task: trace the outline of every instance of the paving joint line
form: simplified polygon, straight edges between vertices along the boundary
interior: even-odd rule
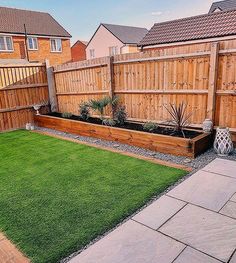
[[[207,256],[219,261],[220,262],[225,263],[227,263],[211,255],[207,254],[207,253],[196,248],[189,244],[187,244],[173,237],[169,236],[169,235],[162,232],[158,230],[157,232],[162,234],[167,237],[172,239],[175,240],[175,241],[187,246],[188,247],[189,247]]]
[[[231,202],[229,201],[234,202],[232,201],[231,200],[232,198],[235,194],[236,193],[232,194],[230,198],[228,200],[222,207],[218,212],[219,214],[220,212],[228,203],[229,202]]]
[[[202,206],[192,203],[188,201],[186,201],[182,199],[181,199],[168,195],[168,193],[165,194],[169,197],[171,197],[177,200],[182,201],[190,205],[192,205],[198,207],[202,209],[205,209],[206,210],[222,216],[227,217],[231,219],[236,220],[236,218],[231,217],[227,215],[221,214],[218,210],[218,212]],[[226,201],[228,202],[231,200]]]
[[[175,257],[173,261],[170,262],[173,263],[174,263],[186,249],[188,246],[185,246],[181,252]]]
[[[202,169],[199,169],[202,171],[217,175],[222,176],[236,180],[236,178],[234,177],[233,177],[226,175],[218,173],[205,170],[204,169],[203,167]]]

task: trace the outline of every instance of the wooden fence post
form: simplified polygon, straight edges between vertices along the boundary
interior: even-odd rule
[[[110,98],[113,98],[114,96],[114,66],[113,61],[114,63],[114,58],[115,57],[112,56],[108,57],[107,67],[108,73],[108,86],[109,94]],[[111,115],[113,116],[111,116],[113,119],[114,115],[114,107],[112,107],[112,111]]]
[[[47,80],[48,82],[49,100],[51,107],[51,111],[54,112],[58,111],[58,105],[57,101],[56,90],[54,76],[53,67],[51,67],[48,59],[44,62],[46,62]]]
[[[217,42],[213,43],[212,43],[211,47],[210,64],[209,83],[208,92],[207,111],[207,118],[211,119],[213,123],[214,126],[215,122],[215,118],[216,100],[216,96],[217,82],[218,74],[219,54],[219,43]]]

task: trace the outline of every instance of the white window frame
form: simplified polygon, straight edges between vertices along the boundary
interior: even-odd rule
[[[60,38],[50,38],[50,49],[52,53],[62,53],[62,39]],[[56,40],[55,44],[56,42],[56,50],[52,50],[52,40]],[[61,44],[61,50],[58,50],[57,41],[58,40],[60,40]]]
[[[95,49],[90,49],[89,51],[90,55],[90,59],[96,58],[95,57]]]
[[[112,56],[118,55],[118,46],[113,46],[109,47],[109,55]]]
[[[4,40],[4,44],[6,48],[5,50],[0,49],[0,52],[14,52],[14,49],[13,40],[12,36],[4,35],[0,35],[0,38],[1,36]],[[12,49],[7,49],[7,43],[6,39],[9,38],[11,39],[11,43]]]
[[[27,42],[28,50],[33,50],[31,51],[38,50],[38,38],[37,37],[33,37],[29,36],[27,39]],[[35,40],[33,39],[37,40],[36,41],[36,47],[34,47],[34,43],[35,43],[34,41],[32,41],[33,45],[33,48],[30,48],[29,39]]]

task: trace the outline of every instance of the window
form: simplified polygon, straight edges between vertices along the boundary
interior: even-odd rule
[[[119,54],[118,53],[118,46],[111,46],[113,47],[109,47],[109,55],[112,56]]]
[[[38,50],[38,43],[37,38],[33,37],[28,37],[28,49],[31,50]]]
[[[0,36],[0,51],[13,51],[13,48],[12,37],[8,36]]]
[[[62,52],[62,44],[61,39],[55,38],[56,39],[52,39],[50,40],[51,46],[51,52]]]
[[[90,49],[90,58],[92,58],[90,59],[95,58],[95,50],[94,49]]]

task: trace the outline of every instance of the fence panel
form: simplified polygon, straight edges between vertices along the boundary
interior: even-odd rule
[[[27,122],[33,122],[33,111],[32,106],[35,104],[39,104],[43,102],[48,102],[48,90],[46,70],[45,65],[41,64],[32,64],[28,65],[0,65],[0,131],[15,129],[24,127]]]
[[[57,66],[54,72],[55,76],[56,92],[58,103],[58,107],[60,112],[70,112],[74,114],[78,115],[79,104],[89,101],[91,99],[98,99],[105,95],[108,96],[110,91],[110,83],[108,67],[108,58],[102,58],[84,62],[78,62],[65,65],[61,66]]]

